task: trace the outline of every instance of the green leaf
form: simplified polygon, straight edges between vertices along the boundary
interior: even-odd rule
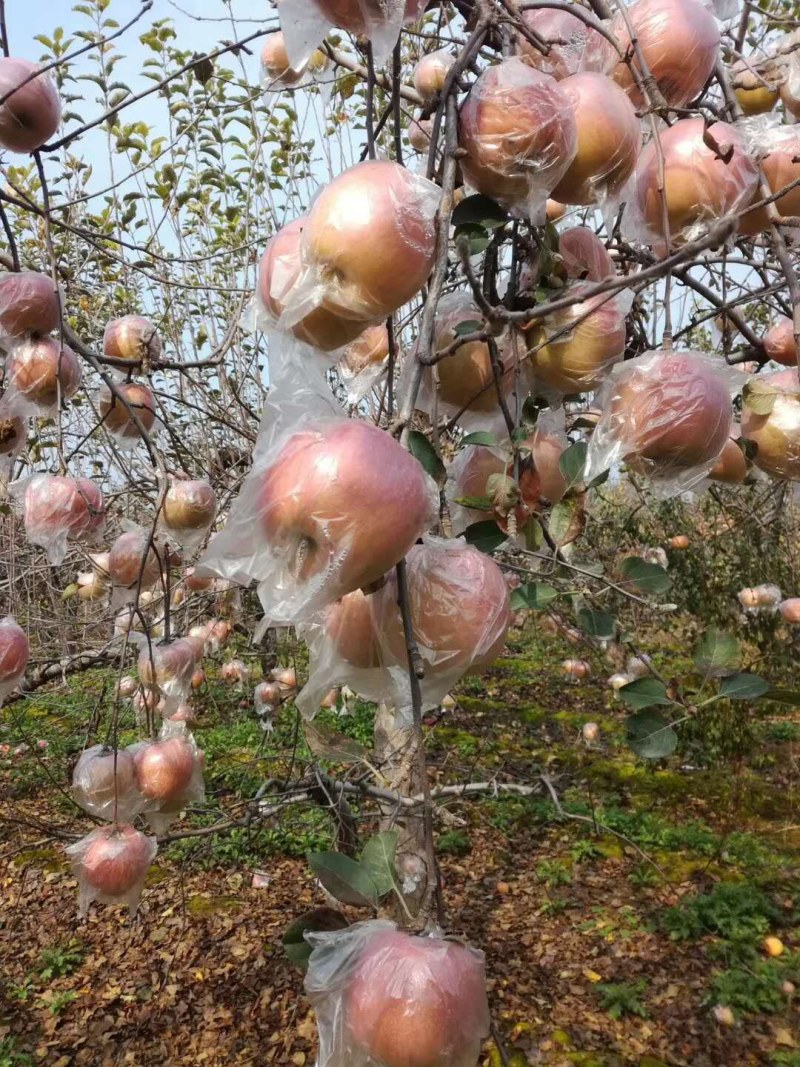
[[[479,497],[466,496],[454,498],[453,503],[468,509],[486,512],[491,512],[494,507],[494,502],[491,497],[487,496]]]
[[[552,509],[548,524],[548,531],[557,547],[561,548],[572,541],[579,535],[581,527],[580,504],[572,498],[558,502]]]
[[[631,715],[626,722],[627,739],[630,746],[637,755],[645,759],[662,759],[672,754],[676,750],[678,740],[677,733],[669,723],[658,711],[644,710]]]
[[[800,706],[800,691],[786,690],[771,688],[764,695],[766,699],[773,701],[777,703],[792,706]]]
[[[551,586],[543,583],[530,582],[514,590],[511,595],[511,607],[514,611],[525,609],[540,611],[545,609],[559,594],[558,590]]]
[[[665,570],[656,564],[647,561],[639,557],[627,557],[621,563],[620,570],[624,578],[636,586],[641,592],[659,594],[664,593],[671,585],[671,579]]]
[[[470,225],[477,225],[489,230],[498,228],[508,222],[508,214],[495,201],[481,194],[476,194],[465,198],[454,208],[451,218],[453,226],[460,227]]]
[[[747,381],[742,390],[743,404],[756,415],[769,415],[772,411],[779,391],[766,380],[756,378]]]
[[[487,554],[491,554],[507,540],[507,536],[493,520],[485,520],[469,525],[464,532],[464,537],[468,544],[472,545]]]
[[[570,445],[559,457],[559,468],[566,481],[566,488],[568,489],[577,484],[582,482],[586,465],[588,446],[585,441],[578,441]]]
[[[445,467],[437,455],[432,445],[424,434],[419,431],[411,431],[409,435],[409,448],[411,452],[427,472],[439,483],[445,476]]]
[[[462,239],[466,241],[470,254],[475,255],[485,251],[491,241],[490,233],[483,227],[473,224],[469,224],[457,227],[454,233],[454,240],[456,244]]]
[[[349,924],[346,918],[339,912],[334,909],[326,907],[320,907],[307,912],[292,922],[283,934],[282,941],[287,957],[305,970],[308,960],[313,949],[304,938],[307,931],[318,932],[330,932],[347,928]]]
[[[609,639],[613,637],[616,629],[615,619],[605,611],[584,608],[579,611],[577,618],[578,625],[585,636],[600,639]]]
[[[485,431],[476,431],[465,436],[462,440],[461,445],[474,445],[493,446],[498,443],[496,438],[492,433]]]
[[[694,657],[695,664],[700,671],[709,675],[720,675],[733,672],[738,662],[739,654],[739,644],[736,638],[723,632],[712,629],[703,638],[695,648]]]
[[[724,678],[720,684],[719,696],[730,699],[755,700],[767,694],[770,689],[769,683],[757,675],[744,672]]]
[[[672,703],[666,692],[666,688],[660,680],[652,677],[645,677],[629,683],[618,690],[619,696],[630,706],[637,709],[658,705],[668,705]]]
[[[361,866],[368,871],[377,889],[379,896],[384,896],[397,886],[398,880],[395,864],[395,856],[400,833],[396,830],[381,832],[374,836],[366,843],[361,856]]]
[[[451,332],[457,337],[481,331],[485,327],[485,323],[481,320],[473,319],[469,319],[458,323]]]
[[[307,859],[312,870],[329,893],[342,903],[364,907],[368,906],[376,907],[378,903],[379,893],[369,871],[358,862],[338,852],[324,852],[320,853],[309,853]]]

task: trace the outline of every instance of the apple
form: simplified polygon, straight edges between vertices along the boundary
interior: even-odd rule
[[[208,652],[215,653],[221,651],[225,646],[230,638],[233,628],[231,624],[225,620],[214,620],[208,624],[208,629],[206,641],[206,646]]]
[[[762,943],[765,954],[770,957],[778,957],[784,953],[785,947],[782,941],[777,936],[768,936],[764,938]]]
[[[761,414],[756,413],[744,398],[741,421],[741,432],[743,437],[754,442],[758,446],[753,462],[761,470],[775,478],[790,480],[800,480],[800,386],[795,368],[766,375],[760,375],[757,380],[775,391],[774,401],[771,411]]]
[[[621,688],[622,688],[633,680],[626,674],[622,673],[616,673],[609,677],[607,681],[608,686],[617,694]]]
[[[770,584],[766,584],[753,587],[748,587],[741,590],[737,596],[743,608],[749,611],[754,611],[764,609],[772,610],[778,608],[782,595],[781,590],[777,586]]]
[[[730,434],[733,411],[727,382],[699,353],[660,351],[626,365],[614,382],[609,406],[601,421],[608,419],[605,430],[624,448],[623,456],[631,469],[653,475],[661,476],[710,465],[720,454]]]
[[[369,327],[364,331],[352,342],[347,347],[341,358],[341,365],[352,377],[371,367],[380,366],[389,356],[389,340],[387,327],[383,322]]]
[[[413,70],[412,81],[414,87],[422,98],[423,106],[428,109],[432,108],[436,103],[440,94],[444,87],[447,76],[455,61],[454,56],[444,49],[439,49],[423,56],[418,62]]]
[[[556,201],[571,205],[590,205],[617,194],[633,172],[641,146],[641,126],[632,103],[623,90],[604,74],[588,72],[571,75],[559,83],[573,107],[577,136],[576,153],[566,172],[551,192]]]
[[[668,105],[673,108],[684,107],[697,97],[713,73],[720,51],[720,30],[712,9],[697,0],[636,0],[626,11],[634,33],[639,52]],[[643,107],[645,103],[631,72],[631,65],[641,74],[638,60],[634,55],[630,65],[620,58],[610,75],[629,95],[637,108]],[[623,55],[633,54],[630,34],[625,20],[618,12],[610,26]]]
[[[581,732],[583,741],[589,745],[595,744],[598,740],[600,735],[600,729],[597,723],[593,722],[588,722],[583,724]]]
[[[15,153],[32,153],[48,141],[57,130],[61,120],[61,105],[59,95],[54,81],[48,73],[36,73],[39,69],[35,63],[20,58],[4,57],[0,59],[0,97],[12,93],[0,107],[0,147]]]
[[[84,601],[91,601],[104,598],[108,592],[108,584],[98,577],[94,571],[79,573],[77,577],[78,593],[79,598]]]
[[[151,545],[148,532],[136,530],[121,533],[114,542],[109,553],[108,570],[114,585],[128,589],[140,584],[143,589],[160,580],[161,566],[158,557]]]
[[[195,643],[187,638],[180,638],[171,642],[142,649],[139,656],[137,666],[140,681],[145,687],[162,689],[167,696],[177,695],[179,690],[188,690],[196,666],[197,650]]]
[[[139,363],[146,360],[150,362],[160,360],[162,353],[162,342],[154,324],[146,317],[131,314],[111,320],[106,325],[103,338],[103,352],[105,356],[129,362]]]
[[[536,320],[524,330],[535,379],[549,388],[565,395],[584,393],[597,388],[613,365],[623,358],[626,340],[625,315],[616,299],[602,294],[577,302],[540,320]],[[577,295],[586,290],[587,286],[579,283],[572,291]]]
[[[60,307],[58,294],[51,276],[32,271],[0,273],[0,333],[16,338],[26,334],[47,334],[57,329],[60,322]]]
[[[133,757],[135,776],[138,788],[142,795],[164,807],[174,806],[185,796],[195,771],[197,757],[192,744],[186,737],[177,735],[150,742],[145,742],[137,746]]]
[[[156,842],[130,825],[116,825],[98,827],[80,841],[66,849],[72,859],[73,871],[79,881],[84,880],[90,887],[109,899],[124,897],[141,884],[156,852]]]
[[[213,577],[202,577],[195,574],[195,568],[187,568],[185,580],[186,588],[192,592],[204,592],[210,590],[214,582]]]
[[[166,709],[166,699],[157,688],[144,688],[140,687],[134,695],[132,702],[134,709],[137,714],[137,722],[146,720],[150,716],[158,714],[163,715]]]
[[[0,619],[0,703],[18,684],[24,676],[28,664],[30,652],[29,642],[25,632],[10,615]]]
[[[293,68],[289,61],[284,36],[281,31],[275,31],[266,37],[261,53],[261,62],[262,82],[269,86],[276,84],[285,88],[297,87],[303,80],[308,69],[318,73],[326,69],[328,62],[327,56],[319,49],[315,50],[309,60],[299,68]]]
[[[465,179],[476,190],[508,206],[524,207],[535,196],[541,195],[542,203],[566,172],[575,155],[577,144],[577,130],[572,105],[567,95],[556,80],[528,66],[520,59],[511,57],[485,69],[475,82],[459,113],[459,144],[466,154],[460,161]]]
[[[211,525],[216,514],[216,497],[210,484],[204,480],[182,480],[174,479],[166,494],[162,513],[165,526],[169,529],[176,532],[204,530]]]
[[[684,534],[678,534],[671,537],[667,543],[669,548],[679,551],[683,551],[689,548],[690,540],[688,536]]]
[[[241,686],[249,683],[251,671],[244,662],[238,659],[233,659],[223,664],[220,670],[220,677],[223,682],[230,684],[236,684]]]
[[[296,689],[297,685],[297,681],[295,669],[290,667],[277,667],[271,672],[271,676],[277,683],[284,697],[290,696]]]
[[[420,292],[432,269],[436,248],[435,215],[439,205],[440,191],[434,184],[389,160],[366,160],[344,171],[323,187],[311,207],[302,232],[301,245],[303,262],[310,267],[316,284],[322,289],[318,303],[336,315],[365,322],[386,318]]]
[[[205,683],[206,679],[205,671],[201,668],[197,667],[192,675],[190,684],[192,690],[197,690]]]
[[[95,483],[85,478],[36,474],[26,481],[23,494],[23,512],[26,535],[31,543],[48,549],[52,562],[61,561],[66,550],[66,540],[96,536],[103,527],[105,515],[102,491]]]
[[[546,221],[553,223],[557,222],[565,216],[567,210],[565,205],[549,197],[546,202]]]
[[[133,676],[123,676],[117,684],[116,689],[117,696],[122,699],[129,699],[134,696],[138,688],[138,682]]]
[[[439,360],[436,365],[438,372],[438,393],[441,400],[457,412],[467,408],[472,412],[492,412],[498,409],[498,399],[488,342],[478,340],[463,342],[449,355]],[[449,347],[458,335],[456,331],[469,321],[481,322],[481,317],[467,293],[458,293],[443,299],[437,309],[433,346],[434,353],[439,354]],[[502,370],[501,387],[506,400],[514,389],[514,374],[513,355],[505,345],[498,353]],[[432,370],[427,375],[432,379]]]
[[[763,338],[764,352],[768,358],[785,366],[797,366],[797,353],[794,335],[794,324],[791,318],[781,316],[769,329]]]
[[[82,371],[78,358],[70,348],[49,337],[31,337],[16,342],[9,351],[6,366],[6,381],[9,388],[38,408],[44,410],[53,409],[60,399],[65,400],[74,395],[81,383]]]
[[[27,431],[25,419],[13,415],[6,418],[0,417],[0,456],[12,456],[27,441]]]
[[[523,24],[550,47],[546,54],[531,43],[521,33],[517,34],[516,51],[528,64],[559,80],[582,71],[605,71],[614,54],[609,43],[594,29],[568,10],[544,8],[523,10],[522,15]]]
[[[145,385],[135,382],[115,383],[115,393],[105,384],[100,387],[98,407],[104,425],[110,432],[123,441],[138,441],[141,433],[134,422],[131,411],[137,416],[145,431],[149,433],[153,428],[155,421],[155,399],[151,390]]]
[[[285,225],[268,242],[259,266],[258,283],[259,298],[271,320],[276,323],[285,310],[287,301],[303,273],[300,244],[307,217],[301,217]],[[290,328],[290,332],[298,339],[324,352],[334,351],[355,340],[364,330],[365,322],[336,314],[323,305],[309,312]]]
[[[744,452],[737,442],[740,435],[739,427],[734,427],[730,436],[725,443],[717,461],[709,473],[709,479],[728,484],[741,484],[748,476],[748,464]]]
[[[281,688],[277,682],[262,681],[254,687],[254,705],[257,712],[264,708],[273,708],[280,704],[282,699]]]
[[[144,802],[136,787],[133,760],[129,752],[122,750],[115,751],[107,746],[97,745],[83,751],[74,769],[72,779],[72,791],[74,799],[83,810],[100,818],[130,820],[142,809]]]
[[[576,682],[585,679],[591,672],[589,664],[582,660],[572,659],[565,659],[562,664],[562,670],[570,679]]]
[[[386,432],[361,420],[336,421],[292,434],[269,466],[257,477],[257,514],[261,529],[274,556],[280,559],[296,582],[308,582],[325,573],[329,600],[374,582],[398,562],[433,520],[433,497],[429,481],[421,465]]]
[[[568,277],[578,280],[584,279],[593,282],[600,282],[615,276],[616,270],[614,262],[602,241],[592,230],[584,226],[578,226],[565,230],[559,237],[559,254]]]
[[[174,713],[168,717],[168,721],[174,722],[191,723],[195,722],[196,718],[196,713],[194,708],[189,703],[182,703],[177,708]]]
[[[779,605],[779,610],[782,617],[786,622],[793,624],[800,624],[800,598],[796,597],[783,600]]]
[[[664,159],[665,194],[670,239],[683,239],[686,231],[698,224],[721,218],[750,202],[758,184],[757,166],[746,153],[740,135],[734,127],[722,122],[712,123],[707,131],[723,153],[733,152],[727,163],[703,141],[704,120],[700,118],[681,119],[659,135]],[[654,144],[650,143],[644,151],[637,166],[635,202],[650,237],[664,238],[662,198],[659,188],[659,164]]]
[[[357,589],[338,600],[326,609],[323,624],[326,635],[336,649],[337,654],[349,664],[359,669],[375,668],[381,666],[381,653],[380,644],[373,617],[373,596]]]
[[[771,193],[777,193],[800,179],[800,130],[795,125],[773,128],[764,133],[762,139],[764,153],[759,160],[765,178]],[[768,229],[770,224],[766,206],[744,213],[739,219],[739,233],[745,236],[753,236]],[[792,216],[800,213],[800,185],[791,188],[774,202],[779,215]],[[752,200],[762,199],[760,189],[756,188]]]
[[[347,1044],[354,1054],[386,1067],[446,1067],[477,1062],[483,1038],[488,1034],[490,1026],[482,956],[460,943],[432,937],[414,937],[397,930],[385,929],[373,934],[356,960],[343,995],[342,1022],[348,1035]]]
[[[423,155],[428,153],[430,146],[433,129],[433,120],[430,118],[425,118],[420,116],[412,119],[409,123],[407,131],[408,140],[413,150],[419,154]]]
[[[631,656],[627,659],[625,671],[629,678],[634,680],[649,677],[651,673],[651,657],[645,653],[637,656]]]
[[[772,79],[757,72],[756,65],[763,57],[753,55],[743,58],[734,63],[731,69],[732,80],[736,99],[745,116],[752,116],[771,111],[780,97],[779,87]]]

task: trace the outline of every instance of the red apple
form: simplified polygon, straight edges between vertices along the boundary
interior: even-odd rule
[[[709,479],[728,484],[739,484],[745,481],[748,474],[748,465],[744,452],[737,442],[740,434],[738,425],[725,443],[718,459],[709,474]]]
[[[163,519],[167,528],[174,531],[198,531],[209,527],[213,521],[216,513],[216,497],[210,484],[204,480],[182,480],[174,479],[166,495],[163,508]]]
[[[565,204],[590,205],[617,194],[633,172],[641,146],[641,125],[631,102],[621,88],[603,74],[590,72],[572,75],[560,83],[573,108],[577,135],[577,151],[566,172],[552,191],[553,198]]]
[[[350,375],[355,376],[370,367],[380,366],[389,356],[389,341],[387,327],[383,322],[369,327],[362,333],[347,347],[342,357],[342,364]]]
[[[771,193],[777,193],[787,187],[787,192],[774,201],[777,212],[782,216],[792,216],[800,213],[800,185],[788,188],[800,179],[800,129],[794,125],[771,128],[762,135],[763,148],[759,152],[759,162]],[[739,219],[739,233],[745,236],[752,236],[768,229],[770,224],[766,206],[744,213]],[[761,200],[761,191],[756,187],[752,200]]]
[[[192,675],[190,684],[192,690],[197,690],[205,683],[206,679],[205,671],[201,668],[197,667]]]
[[[794,597],[782,601],[779,605],[779,610],[782,617],[785,621],[791,624],[796,624],[800,623],[800,598]]]
[[[131,411],[137,416],[145,431],[150,432],[155,422],[155,399],[153,393],[147,386],[135,382],[115,383],[115,393],[106,385],[100,387],[98,407],[104,425],[111,433],[125,441],[138,441],[141,433],[134,423]]]
[[[574,681],[582,680],[589,676],[590,672],[590,668],[589,664],[582,660],[572,659],[565,659],[562,664],[562,669],[565,674]]]
[[[431,108],[436,102],[444,86],[448,74],[455,61],[453,55],[444,49],[439,49],[423,56],[415,66],[412,77],[414,87],[422,98],[424,108]]]
[[[124,588],[131,588],[139,584],[141,575],[141,587],[145,588],[155,583],[160,578],[161,568],[158,557],[149,543],[149,535],[143,531],[136,530],[120,534],[113,544],[109,554],[108,569],[114,585]]]
[[[568,10],[539,8],[522,11],[522,20],[527,29],[533,32],[550,47],[546,54],[530,42],[521,33],[517,33],[516,52],[530,65],[559,80],[582,71],[606,71],[614,53],[610,44],[594,29]]]
[[[110,898],[122,897],[129,893],[142,881],[155,855],[156,842],[131,826],[125,824],[100,827],[67,850],[73,857],[73,870],[77,877],[85,879],[91,888]]]
[[[690,540],[688,536],[684,534],[679,534],[671,537],[667,543],[670,548],[674,550],[683,551],[689,548]]]
[[[220,676],[221,680],[229,684],[236,684],[240,685],[248,684],[251,672],[249,668],[242,660],[234,659],[223,664],[220,670]]]
[[[23,509],[26,534],[31,543],[45,546],[55,541],[94,535],[102,528],[105,516],[103,496],[99,487],[88,479],[38,474],[30,478],[24,488]]]
[[[54,407],[59,399],[66,400],[74,394],[80,385],[82,376],[81,364],[72,350],[50,337],[33,337],[16,342],[9,351],[6,367],[6,384],[26,400],[40,408],[46,409]]]
[[[31,271],[0,273],[0,332],[10,337],[17,337],[27,334],[48,334],[58,328],[60,319],[59,298],[52,278],[47,275]]]
[[[137,747],[133,757],[136,780],[139,791],[150,800],[157,801],[161,807],[168,807],[178,803],[185,794],[191,782],[196,767],[196,756],[194,748],[186,737],[174,736],[152,742],[146,742]]]
[[[279,667],[274,669],[271,673],[272,678],[276,681],[283,695],[287,696],[294,692],[297,686],[297,681],[295,669],[290,667]]]
[[[155,326],[148,318],[137,315],[127,315],[107,322],[103,338],[103,349],[104,355],[129,362],[156,361],[160,359],[162,354],[162,342]]]
[[[210,590],[213,584],[214,579],[210,577],[202,577],[195,574],[195,568],[189,568],[186,572],[186,576],[185,581],[187,589],[192,592],[204,592]]]
[[[711,76],[719,56],[720,30],[712,10],[698,0],[637,0],[626,11],[642,57],[668,105],[672,107],[684,107],[697,97]],[[637,107],[643,107],[644,101],[628,64],[620,58],[611,76],[626,90]],[[632,54],[631,37],[625,20],[619,12],[614,18],[611,28],[623,54]],[[636,56],[630,63],[641,74]]]
[[[533,196],[541,197],[542,203],[565,173],[575,154],[577,143],[577,132],[572,105],[565,92],[554,79],[531,68],[518,58],[509,58],[485,69],[478,78],[461,108],[459,118],[459,144],[466,154],[461,160],[465,180],[478,191],[510,206],[525,206]]]
[[[0,686],[12,682],[16,685],[19,680],[23,677],[28,663],[30,651],[28,638],[25,632],[10,615],[0,619]]]
[[[190,638],[180,638],[169,643],[152,646],[152,648],[143,648],[140,653],[137,665],[140,682],[147,687],[162,689],[169,697],[175,689],[188,689],[196,666],[197,648]]]
[[[482,957],[458,942],[431,937],[414,937],[399,931],[383,930],[371,937],[356,962],[344,995],[342,1020],[355,1050],[384,1067],[446,1067],[477,1062],[482,1042],[489,1030],[489,1017]]]
[[[276,682],[261,681],[254,689],[254,705],[257,710],[267,707],[273,708],[281,702],[282,697],[280,685]]]
[[[396,564],[432,521],[430,484],[420,464],[386,432],[362,421],[348,420],[294,433],[258,480],[258,513],[261,529],[271,548],[298,581],[305,582],[327,570],[326,587],[332,598],[376,581]]]
[[[179,705],[175,712],[169,716],[169,721],[174,722],[180,722],[189,724],[195,722],[196,718],[196,713],[194,708],[189,703],[184,703]]]
[[[430,118],[418,117],[410,120],[407,132],[409,142],[414,151],[423,155],[428,153],[430,146],[431,137],[433,130],[433,120]]]
[[[432,270],[436,248],[434,217],[438,207],[440,193],[436,186],[390,160],[367,160],[348,169],[324,186],[312,205],[303,230],[301,243],[303,262],[312,268],[317,284],[322,286],[320,305],[342,317],[367,321],[385,319],[418,293]]]
[[[37,65],[24,59],[5,57],[0,59],[0,98],[12,93],[0,108],[0,147],[19,153],[30,153],[40,148],[57,130],[61,120],[61,103],[55,83],[49,73],[37,73]]]
[[[26,443],[27,437],[26,421],[17,415],[6,418],[0,417],[0,456],[11,456]]]
[[[359,589],[348,594],[327,608],[324,618],[324,630],[339,655],[349,664],[360,669],[377,668],[381,663],[380,644],[373,617],[373,597]]]
[[[589,227],[577,226],[561,232],[559,239],[559,253],[568,276],[574,279],[598,282],[614,277],[616,273],[614,262],[602,241]]]
[[[211,652],[219,652],[227,643],[232,633],[232,627],[230,623],[224,620],[216,620],[209,623],[206,641],[207,650]]]
[[[771,387],[775,392],[773,405],[769,412],[758,414],[745,400],[742,411],[741,432],[743,437],[757,444],[757,451],[753,461],[758,468],[774,478],[800,481],[800,389],[796,368],[767,375],[760,375],[757,381]]]
[[[87,749],[82,753],[73,771],[72,790],[74,798],[82,809],[100,818],[113,819],[117,816],[125,821],[133,818],[143,805],[143,800],[136,787],[133,760],[129,752],[122,750],[116,751],[101,744]]]

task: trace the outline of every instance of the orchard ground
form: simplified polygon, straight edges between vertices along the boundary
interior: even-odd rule
[[[461,683],[457,707],[426,733],[433,782],[550,780],[564,808],[561,818],[546,788],[528,798],[499,795],[450,802],[437,830],[450,932],[486,950],[491,1009],[506,1058],[488,1041],[482,1063],[581,1065],[799,1065],[800,1029],[789,983],[800,985],[800,900],[797,889],[800,712],[768,702],[731,704],[683,736],[681,750],[667,762],[636,762],[623,736],[626,713],[601,682],[612,667],[598,649],[589,654],[594,677],[578,685],[565,684],[557,665],[576,650],[564,638],[543,632],[540,615],[530,614],[508,639],[508,655],[483,677]],[[4,822],[0,875],[0,1064],[75,1065],[314,1064],[316,1032],[299,971],[284,955],[280,937],[292,918],[325,902],[303,857],[307,851],[331,847],[330,823],[325,810],[299,807],[247,831],[187,838],[161,848],[135,921],[117,908],[93,905],[87,922],[77,920],[75,884],[54,834],[80,835],[86,823],[63,790],[83,741],[88,708],[101,709],[108,703],[116,677],[97,669],[6,708],[2,738],[13,750],[0,764],[0,818]],[[291,705],[283,710],[274,736],[263,736],[246,698],[220,683],[218,656],[199,695],[196,737],[207,754],[208,793],[225,812],[239,812],[265,780],[285,776],[291,762],[310,760]],[[652,623],[639,637],[659,668],[671,674],[695,636],[691,621],[672,617],[669,634]],[[350,717],[329,721],[355,741],[370,744],[372,712],[358,704]],[[768,960],[761,944],[772,933],[785,943],[783,955]],[[220,815],[187,816],[176,829],[201,829]],[[600,724],[599,741],[590,748],[580,738],[587,721]],[[714,1007],[730,1006],[734,1025],[716,1021]],[[255,869],[266,875],[262,888],[252,886]],[[32,749],[15,757],[13,747],[22,742]]]

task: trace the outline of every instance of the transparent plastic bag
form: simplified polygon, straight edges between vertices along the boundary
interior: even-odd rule
[[[108,385],[102,384],[99,390],[97,404],[103,426],[113,437],[119,450],[126,451],[134,448],[143,441],[142,435],[134,420],[135,415],[146,434],[152,433],[156,424],[156,404],[153,392],[145,385],[135,382],[121,382],[116,384],[114,393]]]
[[[740,132],[730,124],[719,122],[711,124],[706,135],[703,118],[681,119],[658,134],[664,158],[666,203],[670,243],[676,245],[701,237],[711,222],[737,212],[751,202],[758,185],[758,171],[755,163],[747,153]],[[623,222],[623,234],[630,240],[653,244],[662,250],[666,240],[662,197],[658,188],[659,166],[655,145],[652,141],[643,151],[628,189],[622,198],[628,200]],[[716,142],[719,152],[704,140],[704,135]]]
[[[584,393],[597,389],[613,367],[624,356],[626,340],[626,317],[632,304],[632,295],[628,290],[614,294],[601,294],[581,300],[542,319],[534,320],[525,330],[525,338],[536,385],[536,391],[559,400],[562,396]],[[558,296],[572,294],[578,297],[592,287],[584,283],[578,283]]]
[[[59,294],[51,277],[45,274],[32,271],[0,273],[0,338],[7,348],[12,339],[28,334],[46,335],[59,328],[60,316]]]
[[[151,689],[156,689],[163,693],[166,701],[166,712],[171,711],[187,699],[191,690],[191,679],[197,666],[198,652],[196,643],[191,638],[179,638],[168,643],[152,645],[141,650],[137,664],[138,675],[142,685]]]
[[[0,410],[0,490],[11,474],[17,456],[27,442],[27,420],[17,415],[4,416]]]
[[[573,279],[600,282],[615,276],[616,270],[614,262],[601,239],[586,226],[576,226],[562,232],[559,236],[559,254],[568,277]]]
[[[737,594],[737,598],[745,613],[750,615],[763,614],[773,614],[778,612],[783,595],[779,587],[773,584],[765,584],[757,586],[744,588]]]
[[[220,679],[228,684],[236,686],[239,691],[243,691],[244,687],[249,684],[251,675],[251,670],[241,659],[232,659],[223,664],[220,670]]]
[[[160,523],[167,536],[185,552],[190,555],[195,553],[204,542],[217,514],[216,495],[210,483],[203,479],[181,479],[173,478],[164,500],[163,508],[160,515]]]
[[[566,173],[575,156],[577,145],[577,132],[572,104],[559,83],[529,66],[520,59],[511,57],[485,69],[473,85],[459,112],[459,145],[467,152],[461,163],[465,179],[472,188],[537,221],[543,213],[547,197]]]
[[[788,115],[795,120],[800,119],[800,53],[796,48],[785,57],[782,66],[782,70],[784,77],[780,87],[780,97]]]
[[[17,687],[24,677],[30,654],[29,642],[26,633],[16,622],[12,616],[6,616],[0,620],[0,705]]]
[[[0,107],[0,146],[11,152],[28,153],[35,151],[48,141],[58,129],[61,121],[61,103],[57,86],[50,72],[39,72],[38,65],[25,59],[6,56],[0,59],[0,98],[8,97]]]
[[[421,14],[418,0],[375,0],[278,0],[278,8],[289,61],[295,70],[304,64],[331,27],[345,30],[356,36],[366,38],[372,43],[374,63],[380,65],[390,56],[404,22],[417,20]]]
[[[149,827],[158,836],[163,836],[188,805],[202,803],[206,797],[203,776],[203,755],[185,722],[167,719],[162,724],[157,740],[139,742],[126,749],[132,755],[137,787],[147,801],[145,814]]]
[[[344,319],[358,320],[365,326],[385,319],[415,296],[427,280],[433,266],[436,249],[435,218],[442,192],[435,184],[390,160],[364,160],[342,172],[319,191],[302,226],[300,245],[302,272],[289,293],[277,326],[287,331],[320,307]]]
[[[598,395],[598,401],[602,414],[590,442],[584,479],[591,481],[616,462],[625,461],[631,470],[650,479],[662,495],[673,495],[691,488],[702,480],[714,466],[730,434],[733,416],[731,397],[738,389],[733,373],[719,360],[695,351],[671,352],[658,350],[616,366]]]
[[[780,98],[778,74],[774,67],[762,74],[760,69],[765,57],[759,53],[753,53],[738,60],[731,68],[730,74],[732,86],[738,103],[745,116],[763,115],[771,110]]]
[[[789,217],[800,213],[800,185],[788,188],[800,178],[800,128],[795,125],[779,125],[776,116],[761,116],[744,121],[740,125],[748,150],[759,163],[771,193],[777,193],[787,187],[787,192],[774,201],[779,216]],[[766,205],[742,214],[739,221],[739,233],[744,236],[754,236],[769,229],[770,223]],[[751,199],[755,201],[762,199],[760,189],[756,186]]]
[[[103,745],[96,745],[82,751],[73,771],[72,782],[72,794],[77,804],[86,812],[104,820],[130,823],[147,805],[147,801],[137,788],[132,754],[126,749],[117,750]]]
[[[404,1067],[411,1064],[432,1067],[475,1067],[490,1027],[483,954],[459,941],[433,936],[413,936],[400,931],[392,922],[378,920],[356,924],[334,933],[307,933],[306,938],[313,947],[304,985],[315,1012],[320,1040],[318,1067]]]
[[[92,481],[82,477],[67,477],[39,473],[10,483],[8,489],[9,495],[22,511],[26,535],[29,542],[44,549],[51,564],[58,566],[66,556],[68,540],[97,541],[102,534],[105,522],[105,508],[102,490]]]
[[[127,362],[148,365],[161,359],[163,348],[160,336],[153,322],[144,316],[133,314],[110,320],[106,325],[103,337],[103,355]]]
[[[159,582],[161,577],[161,562],[151,543],[150,531],[130,523],[130,528],[123,531],[114,541],[109,552],[108,569],[115,591],[115,607],[132,599],[137,589],[145,590]]]
[[[347,403],[356,405],[377,385],[386,378],[389,358],[389,341],[387,327],[383,322],[368,328],[346,347],[337,365],[337,371],[347,391]]]
[[[636,0],[626,12],[636,38],[639,52],[668,105],[672,107],[685,107],[698,96],[712,74],[720,53],[720,30],[713,11],[698,0]],[[610,74],[630,96],[637,108],[641,108],[645,102],[633,76],[629,64],[619,58]],[[631,63],[641,76],[638,61],[631,47],[631,38],[626,19],[618,12],[610,26],[623,55],[633,55]]]
[[[549,46],[547,53],[540,50],[521,33],[517,32],[516,53],[536,69],[559,80],[580,72],[591,71],[603,73],[607,71],[616,57],[613,47],[599,32],[568,10],[539,8],[523,10],[522,19],[525,26]]]
[[[314,79],[325,72],[329,66],[328,56],[319,49],[313,50],[306,61],[294,68],[289,60],[283,31],[275,31],[266,37],[260,54],[260,83],[265,90],[280,90],[301,88],[313,83]]]
[[[455,61],[454,56],[446,49],[439,49],[425,54],[415,65],[412,76],[413,86],[422,98],[424,107],[429,110],[434,107],[445,84],[447,76]]]
[[[90,904],[95,900],[104,903],[127,905],[132,916],[136,912],[147,872],[157,853],[157,842],[129,825],[115,825],[98,827],[76,843],[66,848],[79,889],[78,907],[79,917],[84,918],[88,913]]]
[[[757,446],[753,461],[756,467],[774,479],[800,481],[800,388],[796,368],[765,375],[761,374],[749,381],[744,389],[741,422],[741,436]]]
[[[11,344],[6,360],[5,377],[6,391],[0,404],[0,415],[42,416],[56,414],[60,402],[64,402],[76,393],[82,381],[82,370],[80,362],[73,351],[53,338],[44,336],[20,338]]]

